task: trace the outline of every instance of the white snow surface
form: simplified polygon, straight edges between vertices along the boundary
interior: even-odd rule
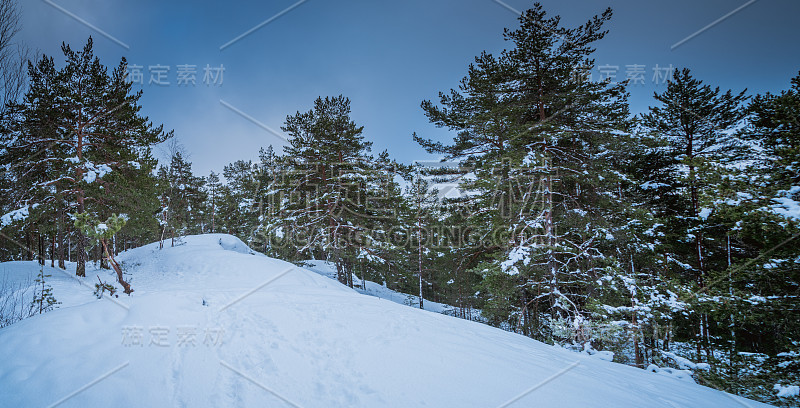
[[[419,308],[419,297],[416,295],[407,294],[395,291],[381,284],[370,281],[363,281],[354,275],[353,279],[354,285],[354,290],[360,294],[372,296],[399,304]],[[337,273],[335,265],[331,262],[320,260],[306,260],[302,262],[306,269],[326,277],[330,279],[337,280]],[[455,315],[455,307],[442,303],[434,302],[428,299],[423,299],[423,310],[450,315]],[[470,311],[472,320],[481,320],[480,310],[474,309]]]
[[[91,293],[99,275],[105,281],[114,282],[112,271],[87,270],[87,278],[73,278],[74,263],[67,272],[46,268],[59,308],[0,329],[0,406],[5,407],[214,407],[532,407],[731,407],[745,401],[751,408],[768,406],[688,382],[549,346],[526,337],[476,323],[393,303],[373,296],[365,296],[317,273],[255,253],[233,236],[214,234],[185,237],[182,245],[159,250],[157,242],[119,255],[135,293],[97,300]],[[40,268],[33,262],[0,263],[0,271],[10,281],[33,281]]]
[[[784,386],[780,384],[775,384],[774,389],[777,393],[776,395],[781,398],[789,398],[796,397],[800,396],[800,386],[794,385]]]

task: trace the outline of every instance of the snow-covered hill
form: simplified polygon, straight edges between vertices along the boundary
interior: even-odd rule
[[[120,255],[135,293],[130,297],[97,300],[91,293],[97,274],[106,281],[114,280],[110,271],[90,271],[81,282],[57,270],[49,270],[56,298],[62,302],[59,309],[15,323],[0,330],[0,407],[142,407],[412,407],[714,407],[767,406],[687,382],[574,353],[484,325],[400,305],[372,296],[364,296],[321,275],[253,252],[232,235],[187,236],[183,245],[159,250],[156,243]],[[0,263],[0,271],[9,280],[32,281],[39,269],[34,263]]]

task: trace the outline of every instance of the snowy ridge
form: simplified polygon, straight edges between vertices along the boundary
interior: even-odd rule
[[[554,347],[482,324],[418,310],[360,294],[317,273],[255,253],[233,236],[215,234],[185,237],[181,245],[160,250],[155,243],[119,255],[135,293],[131,296],[97,300],[87,287],[100,278],[112,282],[110,271],[88,271],[82,283],[55,270],[50,278],[60,309],[18,322],[0,330],[0,407],[52,406],[67,407],[230,407],[234,406],[321,407],[729,407],[742,401],[754,408],[768,405],[735,397],[716,390]],[[20,280],[40,270],[35,263],[1,263],[0,272]]]

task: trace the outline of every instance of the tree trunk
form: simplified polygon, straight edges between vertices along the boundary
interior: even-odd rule
[[[81,231],[77,231],[76,254],[76,275],[78,276],[85,277],[86,263],[88,259],[87,248],[87,238]],[[84,211],[82,191],[76,193],[78,196],[78,200],[77,213],[81,215]],[[82,175],[80,169],[78,170],[79,180]]]
[[[638,332],[639,332],[638,327],[637,313],[634,311],[632,318],[633,334],[634,353],[635,357],[635,363],[636,367],[643,367],[643,362],[642,353],[640,348]]]
[[[697,326],[695,328],[697,341],[696,348],[696,357],[698,362],[702,362],[702,317],[698,317],[699,322]]]
[[[33,238],[33,233],[29,231],[26,235],[26,243],[25,248],[27,249],[26,254],[24,259],[28,261],[32,261],[34,259]]]
[[[106,256],[103,256],[103,252],[108,250],[100,246],[97,247],[97,251],[100,267],[100,268],[105,269],[111,269],[109,266],[108,261]]]
[[[51,246],[50,250],[51,262],[51,268],[55,268],[55,263],[56,253],[55,255],[56,249],[56,235],[51,236]]]
[[[640,348],[639,339],[639,335],[640,331],[638,325],[637,299],[632,294],[631,301],[631,305],[633,309],[632,319],[633,335],[635,362],[635,366],[642,368],[643,364],[642,352]],[[631,254],[630,259],[630,266],[631,276],[635,276],[636,272],[633,258],[633,254]]]
[[[86,262],[88,258],[87,249],[87,239],[81,231],[78,231],[78,241],[76,247],[77,252],[76,257],[76,275],[78,276],[85,277]],[[82,189],[78,188],[75,191],[77,206],[77,213],[80,214],[84,213],[84,193]],[[78,131],[77,138],[78,142],[76,148],[77,157],[79,162],[82,160],[83,144],[83,134]],[[75,180],[81,180],[83,177],[83,170],[79,165],[76,169],[76,175]]]
[[[353,289],[353,264],[350,262],[346,262],[347,268],[347,274],[348,286]]]
[[[697,283],[700,290],[705,290],[705,276],[704,254],[703,235],[698,224],[698,230],[695,234],[695,247],[697,258]],[[689,167],[689,172],[690,194],[692,209],[692,216],[700,222],[699,216],[700,212],[699,205],[699,190],[695,167],[691,161]],[[699,317],[698,338],[698,345],[697,349],[698,357],[700,360],[701,348],[704,348],[708,359],[709,353],[709,341],[707,317],[706,313],[700,313]],[[689,135],[686,154],[690,161],[694,158],[693,145],[693,135]]]
[[[729,375],[735,376],[737,372],[734,363],[735,361],[737,344],[736,339],[736,322],[733,307],[731,307],[730,322],[730,332],[731,340],[729,356],[730,366]],[[727,256],[727,264],[729,271],[732,265],[731,254],[731,241],[730,236],[728,233],[726,242]],[[731,279],[729,283],[729,296],[733,299],[733,283]]]
[[[64,231],[65,227],[63,218],[63,209],[60,205],[57,215],[57,236],[56,234],[57,247],[58,267],[62,269],[66,269],[65,264],[64,238],[65,234]]]
[[[159,250],[163,249],[164,239],[166,231],[166,224],[165,224],[161,226],[161,230],[159,244]],[[162,215],[162,222],[165,223],[166,221],[166,215]]]
[[[46,251],[45,238],[43,234],[39,233],[37,240],[38,243],[37,248],[37,258],[39,265],[44,266],[45,264]]]
[[[418,222],[417,228],[418,248],[418,267],[419,289],[419,308],[424,310],[423,303],[423,259],[422,236],[422,230],[421,219],[418,214],[417,220]],[[420,208],[422,203],[419,203]],[[418,210],[421,211],[421,208]]]
[[[116,273],[118,278],[118,282],[122,285],[124,289],[124,293],[130,295],[133,291],[130,285],[124,280],[122,270],[109,251],[107,245],[106,240],[101,240],[102,247],[105,253],[105,257],[109,262],[112,266]]]
[[[86,238],[82,232],[78,231],[77,233],[76,252],[76,275],[78,276],[85,277],[86,263],[87,259],[86,244]]]
[[[211,233],[215,233],[215,226],[216,210],[214,200],[212,197],[211,202],[212,200],[211,217]]]

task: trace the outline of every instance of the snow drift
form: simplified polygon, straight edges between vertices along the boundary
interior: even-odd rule
[[[87,278],[75,279],[68,273],[48,269],[56,298],[62,302],[59,309],[15,323],[0,330],[0,406],[9,407],[134,407],[279,406],[308,408],[319,407],[732,407],[741,402],[755,408],[765,405],[680,380],[574,353],[477,323],[420,310],[356,292],[314,272],[255,253],[233,236],[215,234],[187,237],[180,246],[159,250],[156,243],[119,255],[135,292],[129,297],[96,299],[91,293],[98,274],[104,281],[114,281],[111,271],[87,271]],[[33,281],[40,268],[34,263],[0,264],[0,271],[10,279]]]

